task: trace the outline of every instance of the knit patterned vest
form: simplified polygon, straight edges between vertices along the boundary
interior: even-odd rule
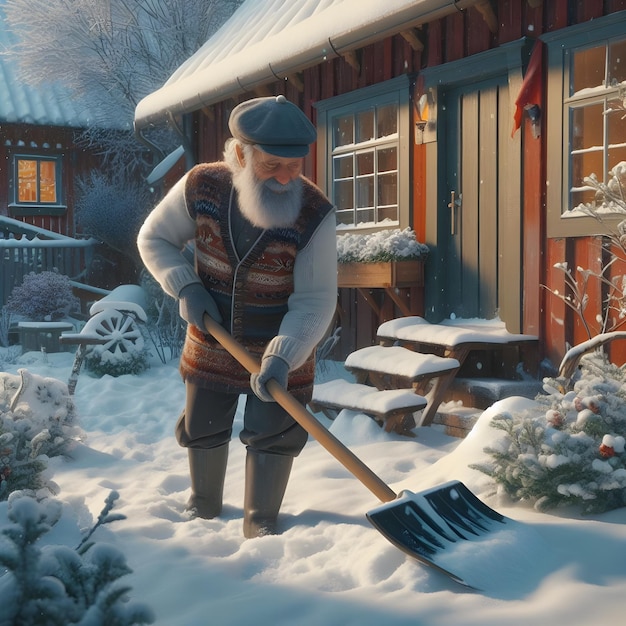
[[[196,222],[196,270],[204,285],[216,301],[223,318],[222,325],[259,360],[268,342],[278,334],[281,321],[287,310],[287,301],[293,290],[293,268],[298,251],[304,248],[322,220],[332,208],[326,197],[314,184],[304,178],[303,205],[296,223],[291,227],[260,231],[260,236],[243,259],[238,259],[231,236],[229,210],[236,210],[236,192],[231,195],[232,183],[230,169],[223,163],[199,164],[189,173],[185,193],[188,212]],[[206,388],[234,393],[250,393],[249,373],[210,336],[189,324],[180,364],[181,375],[184,379]],[[310,401],[314,375],[314,352],[305,363],[289,374],[289,390],[303,403]]]

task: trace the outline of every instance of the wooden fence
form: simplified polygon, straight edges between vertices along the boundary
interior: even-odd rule
[[[5,305],[14,287],[22,283],[24,277],[31,272],[37,273],[55,270],[75,281],[80,282],[92,260],[95,246],[99,243],[96,239],[76,239],[27,225],[17,220],[0,216],[0,307]]]

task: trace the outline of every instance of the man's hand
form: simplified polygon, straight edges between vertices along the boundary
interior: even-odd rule
[[[203,319],[205,312],[218,323],[222,322],[222,317],[216,305],[215,301],[201,283],[193,283],[184,287],[179,294],[179,314],[185,321],[197,327],[204,332],[206,331]]]
[[[278,356],[271,355],[263,358],[261,364],[260,372],[257,374],[252,374],[250,380],[250,384],[253,391],[258,398],[265,402],[273,402],[274,400],[266,388],[267,382],[271,379],[276,380],[285,390],[287,387],[289,368],[288,363]]]

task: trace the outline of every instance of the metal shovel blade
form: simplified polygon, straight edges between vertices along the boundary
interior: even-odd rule
[[[461,481],[454,481],[416,494],[405,490],[395,501],[380,506],[367,513],[367,517],[374,527],[394,545],[422,563],[438,570],[464,586],[479,588],[472,579],[472,558],[470,542],[480,543],[485,538],[492,539],[494,533],[512,530],[518,523],[496,512],[481,501]],[[477,548],[484,552],[485,541]],[[458,570],[466,570],[463,574]]]
[[[374,527],[394,545],[419,561],[437,569],[461,584],[476,589],[482,589],[494,574],[493,554],[503,562],[521,564],[524,560],[524,554],[511,549],[521,546],[526,553],[535,540],[523,525],[501,515],[484,504],[461,482],[456,481],[415,494],[406,490],[399,496],[379,477],[326,428],[301,404],[275,380],[268,380],[267,387],[273,398],[313,437],[384,504],[366,514]],[[231,337],[229,333],[205,314],[205,329],[251,373],[259,372],[260,365],[244,347]],[[483,552],[477,557],[474,546]],[[493,560],[487,564],[485,557],[489,557]],[[491,541],[497,535],[498,541]]]

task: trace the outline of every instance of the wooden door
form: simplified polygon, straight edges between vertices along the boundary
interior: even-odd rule
[[[505,308],[509,330],[519,327],[520,309],[521,269],[519,265],[520,241],[519,198],[510,202],[519,174],[511,174],[511,121],[508,83],[506,76],[481,82],[449,89],[442,92],[445,114],[444,136],[438,206],[440,227],[439,242],[444,253],[446,282],[442,303],[444,316],[491,319],[502,314]]]

